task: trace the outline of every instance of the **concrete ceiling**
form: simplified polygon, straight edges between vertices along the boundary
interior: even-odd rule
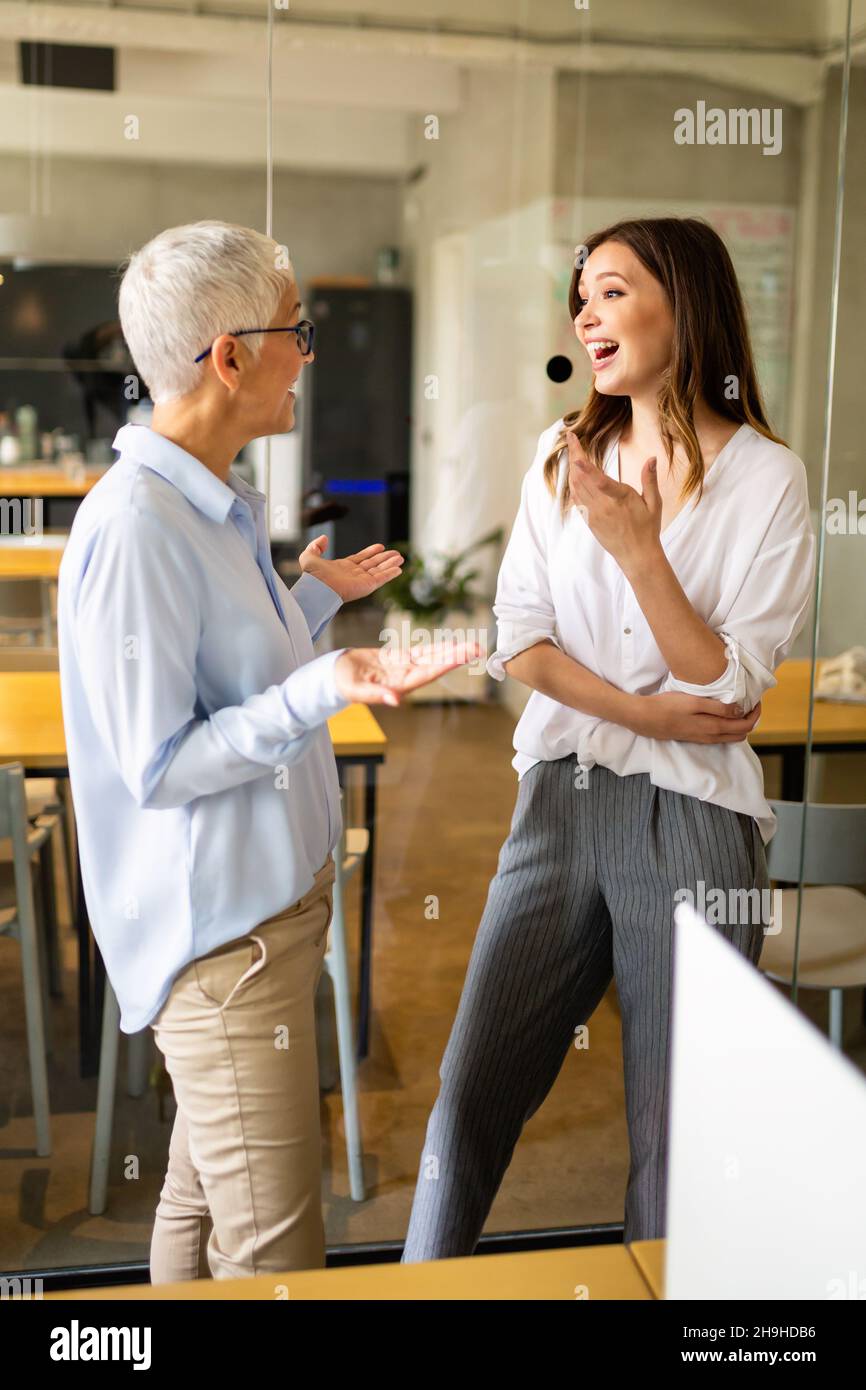
[[[398,176],[410,171],[419,124],[428,113],[445,116],[459,107],[466,72],[482,67],[513,71],[517,83],[525,68],[595,72],[681,73],[731,83],[767,96],[807,104],[820,98],[827,63],[838,59],[845,0],[725,0],[611,0],[582,12],[563,0],[385,0],[348,11],[344,0],[275,1],[273,42],[274,159],[276,166]],[[31,3],[0,0],[0,151],[237,165],[261,163],[263,153],[267,0],[159,0]],[[108,93],[21,86],[18,71],[18,39],[112,46],[117,52],[117,91]],[[137,120],[138,139],[129,139],[129,117]],[[866,0],[855,5],[866,30]]]

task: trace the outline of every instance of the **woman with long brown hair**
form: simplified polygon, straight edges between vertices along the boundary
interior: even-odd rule
[[[767,923],[761,912],[768,881],[764,847],[776,822],[764,795],[761,764],[745,740],[760,715],[760,700],[805,621],[813,584],[815,549],[803,462],[771,431],[763,410],[737,276],[721,237],[700,220],[669,218],[620,222],[591,236],[576,261],[568,300],[576,336],[589,355],[594,379],[587,402],[541,434],[496,586],[498,647],[487,668],[499,680],[508,673],[533,691],[515,732],[518,797],[472,952],[459,1009],[440,1070],[441,1088],[428,1125],[404,1256],[407,1261],[472,1253],[522,1128],[552,1087],[578,1028],[586,1024],[614,978],[620,1002],[630,1169],[625,1201],[625,1241],[664,1235],[672,925],[675,902],[690,894],[716,905],[710,923],[757,966]]]

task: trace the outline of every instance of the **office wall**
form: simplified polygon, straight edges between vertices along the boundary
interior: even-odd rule
[[[163,228],[205,218],[218,218],[265,229],[265,180],[263,158],[261,167],[217,169],[205,166],[40,157],[6,155],[0,164],[0,214],[26,214],[32,209],[34,181],[44,188],[42,205],[51,224],[62,225],[63,240],[56,252],[66,260],[116,262]],[[400,184],[395,178],[299,173],[279,168],[274,176],[274,236],[287,246],[301,278],[332,273],[374,275],[378,247],[395,244],[400,232]],[[38,241],[31,254],[39,255]]]

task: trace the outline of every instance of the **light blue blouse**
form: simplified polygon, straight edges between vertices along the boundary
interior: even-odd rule
[[[126,424],[113,440],[120,456],[79,506],[59,571],[58,634],[63,712],[85,894],[92,927],[120,1006],[122,1031],[134,1033],[155,1019],[177,974],[190,962],[294,903],[307,892],[341,834],[339,789],[334,752],[325,720],[348,704],[337,691],[333,668],[342,648],[316,658],[312,643],[342,603],[335,591],[306,573],[289,590],[272,568],[265,515],[266,498],[233,473],[225,484],[192,455],[147,426]]]

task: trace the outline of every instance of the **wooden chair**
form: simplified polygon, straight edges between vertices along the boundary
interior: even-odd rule
[[[0,864],[0,935],[11,937],[20,943],[31,1089],[37,1141],[36,1152],[41,1158],[51,1154],[50,1116],[46,1059],[51,1050],[51,1025],[44,964],[44,952],[38,927],[33,880],[33,862],[50,842],[51,826],[31,826],[27,818],[24,771],[20,763],[0,766],[0,841],[11,841],[11,858],[7,864]]]

